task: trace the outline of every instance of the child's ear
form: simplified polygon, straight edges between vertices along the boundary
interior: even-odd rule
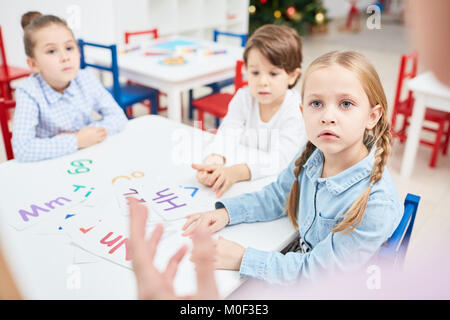
[[[383,111],[382,107],[378,104],[370,110],[369,119],[369,120],[366,126],[366,129],[370,130],[374,128],[378,122],[381,117],[383,113]]]
[[[296,68],[294,71],[289,74],[289,84],[291,87],[300,76],[301,74],[301,70],[300,68]]]
[[[26,61],[28,66],[32,71],[34,73],[39,73],[40,71],[38,67],[34,58],[27,57]]]

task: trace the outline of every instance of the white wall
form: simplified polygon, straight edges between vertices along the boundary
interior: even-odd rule
[[[351,6],[349,0],[323,0],[323,4],[327,11],[327,16],[330,18],[337,18],[346,17]],[[375,3],[375,0],[359,0],[357,3],[357,7],[363,12],[365,12],[366,8],[370,5]]]
[[[20,24],[21,15],[29,11],[39,11],[44,14],[53,14],[66,19],[76,36],[92,42],[111,43],[123,43],[123,32],[127,31],[148,29],[157,27],[161,35],[176,34],[191,32],[195,36],[212,38],[212,29],[218,27],[229,31],[244,32],[248,29],[248,0],[8,0],[0,0],[0,23],[2,27],[9,65],[26,66],[26,59],[23,46],[23,31]],[[238,14],[237,23],[226,21],[226,13]]]
[[[36,10],[46,14],[53,14],[65,18],[71,24],[76,36],[87,40],[106,43],[123,42],[123,31],[128,30],[138,30],[159,27],[162,34],[171,32],[171,26],[176,26],[181,18],[174,14],[176,2],[164,0],[41,0],[0,0],[0,24],[2,28],[4,40],[6,45],[8,61],[11,65],[26,66],[22,39],[23,33],[20,24],[21,15],[27,11]],[[329,18],[337,18],[346,16],[350,7],[350,0],[323,0],[324,5],[327,9]],[[228,5],[232,7],[248,6],[248,2],[240,0],[229,0]],[[359,0],[357,5],[362,10],[376,1],[373,0]],[[236,11],[244,14],[248,12],[246,8],[242,7]],[[205,0],[212,4],[218,0]],[[192,14],[192,12],[183,12],[179,14]],[[230,8],[226,11],[235,11]],[[239,30],[235,32],[244,32]]]
[[[124,31],[144,30],[158,27],[151,24],[150,13],[150,0],[114,0],[114,8],[110,9],[115,11],[114,22],[114,41],[118,43],[124,43]]]
[[[28,11],[39,11],[44,14],[54,14],[67,20],[69,24],[73,24],[72,29],[77,37],[84,37],[93,40],[101,40],[107,42],[114,41],[113,29],[114,23],[113,7],[110,0],[41,0],[37,1],[33,0],[18,0],[12,1],[0,0],[0,25],[1,25],[9,64],[19,66],[26,66],[26,58],[23,46],[23,31],[20,23],[21,15]],[[77,17],[77,12],[79,12],[79,20]]]

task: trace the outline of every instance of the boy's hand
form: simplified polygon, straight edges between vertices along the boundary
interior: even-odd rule
[[[211,186],[208,182],[209,180],[209,176],[213,173],[216,168],[223,166],[224,165],[212,164],[192,164],[192,168],[196,170],[197,170],[197,172],[196,177],[199,182],[206,186],[211,187]]]
[[[205,165],[222,165],[222,167],[225,163],[225,159],[223,156],[216,154],[209,154],[205,159],[203,163]],[[197,180],[204,185],[206,185],[206,181],[208,176],[208,173],[212,173],[212,170],[208,171],[200,170],[199,169],[196,175]]]
[[[220,198],[232,185],[240,180],[238,173],[235,166],[225,167],[222,165],[205,165],[193,164],[191,168],[198,169],[197,178],[200,182],[206,186],[211,187],[213,192],[215,192],[217,197]]]
[[[222,165],[192,164],[192,168],[197,169],[197,178],[199,182],[206,186],[211,187],[213,192],[215,192],[217,197],[219,198],[235,183],[241,181],[250,180],[251,176],[250,170],[246,164],[239,164],[231,166],[226,167]]]
[[[212,191],[216,193],[217,198],[219,198],[235,183],[239,181],[238,173],[234,166],[226,167],[222,166],[217,168],[214,172],[211,173],[207,179],[207,183],[211,185]]]
[[[226,161],[224,157],[218,154],[211,154],[207,156],[203,163],[206,164],[213,164],[224,165]]]
[[[80,149],[88,147],[101,142],[106,138],[107,134],[107,130],[104,128],[99,128],[91,126],[86,126],[81,129],[76,135],[77,140],[78,144],[78,149]]]
[[[222,167],[225,163],[225,159],[223,156],[216,154],[209,154],[205,159],[203,163],[205,165],[222,165]],[[206,182],[208,178],[209,174],[213,172],[213,170],[203,170],[197,169],[198,171],[196,175],[197,180],[204,185],[210,187],[210,185],[207,185]]]

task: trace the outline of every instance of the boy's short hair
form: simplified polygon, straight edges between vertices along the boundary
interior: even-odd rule
[[[295,29],[285,26],[267,24],[257,29],[248,40],[244,52],[244,60],[246,67],[249,53],[254,48],[258,49],[260,53],[264,56],[275,66],[283,69],[288,73],[292,73],[296,68],[301,68],[302,58],[302,44],[300,36]],[[300,77],[300,75],[293,84],[289,86],[289,89],[293,88]]]

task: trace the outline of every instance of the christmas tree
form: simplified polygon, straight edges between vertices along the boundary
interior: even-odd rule
[[[249,12],[250,16],[249,23],[249,34],[252,34],[254,30],[265,24],[273,24],[286,25],[295,29],[298,31],[300,35],[304,35],[313,30],[324,30],[324,28],[329,21],[326,15],[326,10],[323,6],[322,1],[318,0],[250,0]]]

